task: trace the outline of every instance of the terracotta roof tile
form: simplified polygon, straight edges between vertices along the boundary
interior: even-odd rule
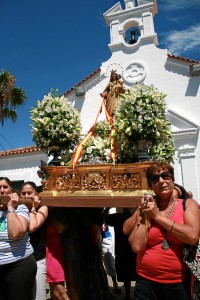
[[[68,90],[64,93],[65,96],[69,93],[74,90],[75,86],[78,86],[82,84],[88,80],[89,79],[93,77],[91,76],[93,76],[102,70],[99,68],[97,69],[92,73],[86,77],[81,81],[78,83],[73,87]]]
[[[200,63],[200,61],[193,60],[186,58],[178,56],[168,53],[168,57],[171,58],[172,58],[183,61],[191,63]]]
[[[35,146],[26,146],[28,147],[17,148],[0,152],[0,157],[3,156],[11,155],[20,154],[26,153],[37,152],[41,151],[40,148],[39,148]]]

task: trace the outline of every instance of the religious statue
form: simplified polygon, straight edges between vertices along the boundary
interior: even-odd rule
[[[110,116],[112,116],[114,115],[114,111],[118,103],[120,94],[124,93],[125,91],[124,83],[122,79],[121,80],[121,75],[117,74],[115,69],[111,71],[110,80],[108,84],[101,95],[104,99],[105,101],[105,105],[107,112]]]

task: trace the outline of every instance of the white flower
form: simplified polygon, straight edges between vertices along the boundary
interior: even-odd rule
[[[80,139],[81,131],[80,115],[78,111],[73,107],[71,102],[63,96],[58,96],[58,92],[53,93],[52,90],[47,96],[46,94],[40,102],[39,99],[36,103],[36,107],[30,111],[31,115],[31,120],[34,122],[30,125],[32,128],[32,132],[33,140],[36,144],[39,147],[43,150],[47,151],[47,148],[51,146],[59,146],[60,149],[73,149],[79,140]]]
[[[144,140],[150,141],[153,143],[149,153],[157,160],[161,159],[172,161],[174,156],[175,148],[170,128],[170,123],[167,119],[165,109],[166,109],[165,94],[159,92],[156,88],[142,84],[137,84],[121,96],[122,101],[120,101],[115,111],[115,126],[117,131],[116,135],[118,150],[118,162],[130,162],[137,161],[138,157],[137,145],[139,141]]]
[[[82,154],[82,156],[80,160],[82,162],[88,162],[92,161],[93,163],[93,159],[99,162],[99,158],[101,160],[100,161],[105,163],[109,163],[111,162],[110,153],[110,126],[108,122],[104,121],[101,121],[96,124],[94,135],[90,137],[90,138],[84,146],[84,150]]]

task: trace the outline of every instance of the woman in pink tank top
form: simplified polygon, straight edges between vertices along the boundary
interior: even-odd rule
[[[178,199],[173,195],[174,185],[174,172],[173,168],[170,164],[162,162],[154,162],[147,170],[146,175],[149,187],[154,193],[145,195],[142,200],[141,204],[134,215],[125,221],[123,228],[123,232],[129,236],[129,242],[133,251],[137,253],[137,267],[136,265],[137,276],[134,294],[134,300],[190,300],[190,287],[189,270],[183,262],[183,249],[186,244],[193,245],[198,242],[200,225],[198,203],[193,199],[187,199],[184,210],[183,203],[183,199]]]

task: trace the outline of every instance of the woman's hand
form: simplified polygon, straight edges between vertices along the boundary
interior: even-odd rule
[[[151,195],[147,195],[143,197],[141,201],[141,209],[142,213],[146,213],[146,215],[148,215],[151,219],[155,219],[158,214],[159,214],[159,210],[155,200],[153,196]]]
[[[8,212],[7,216],[8,234],[9,238],[15,240],[21,238],[25,233],[28,229],[28,225],[29,225],[28,221],[23,216],[17,215],[17,214],[14,210],[18,204],[19,198],[18,194],[17,193],[13,193],[8,196],[10,196],[10,200],[7,205]]]
[[[40,202],[41,202],[38,197],[39,196],[34,196],[30,197],[33,198],[33,206],[35,209],[39,207],[40,206]]]
[[[18,205],[19,197],[17,193],[13,193],[9,195],[10,197],[10,199],[8,203],[7,204],[7,209],[10,210],[16,209],[14,208]]]
[[[27,198],[31,198],[32,200],[32,206],[30,210],[32,212],[36,212],[37,208],[39,207],[41,202],[38,197],[37,195],[30,195],[32,196],[27,196]]]

